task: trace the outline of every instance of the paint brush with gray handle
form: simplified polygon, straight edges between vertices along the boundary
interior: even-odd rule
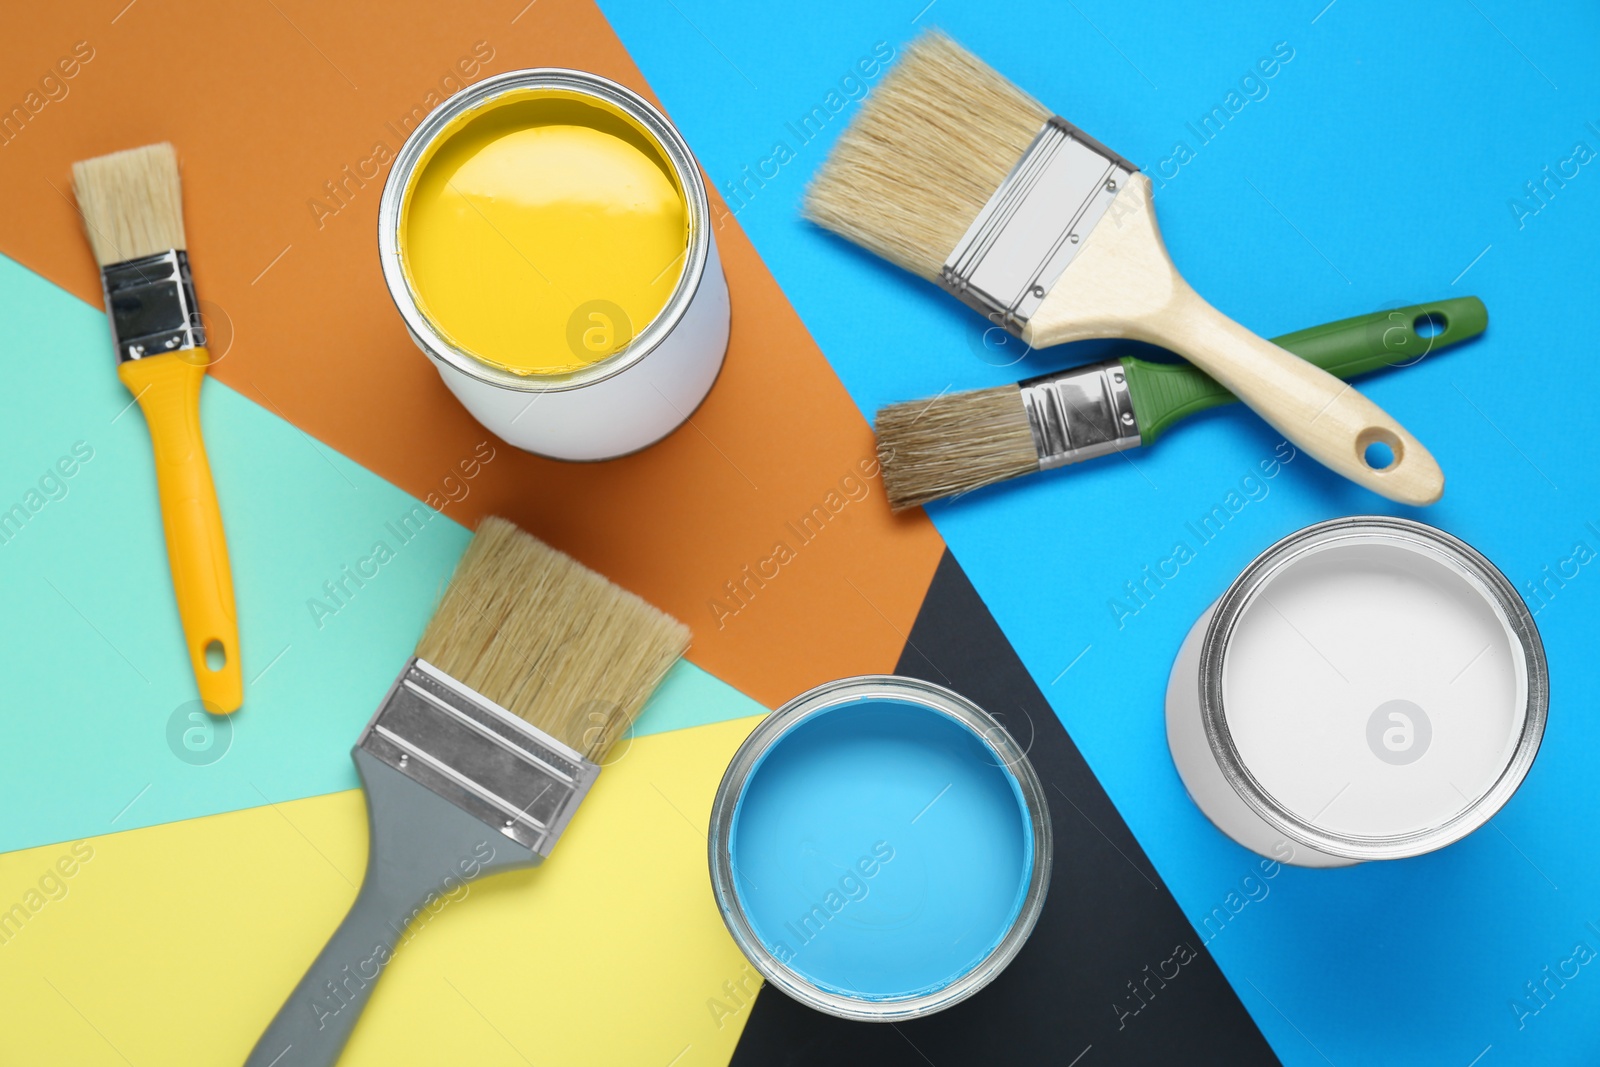
[[[332,1067],[353,1031],[358,1017],[414,916],[473,878],[543,862],[598,776],[600,762],[689,643],[687,627],[501,518],[484,519],[418,646],[353,750],[368,806],[370,848],[367,872],[351,910],[258,1041],[245,1067]]]

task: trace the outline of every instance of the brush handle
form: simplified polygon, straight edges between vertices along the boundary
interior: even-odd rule
[[[1348,318],[1277,337],[1273,342],[1343,380],[1392,365],[1413,363],[1432,353],[1480,334],[1487,326],[1487,310],[1480,299],[1471,295]],[[1143,444],[1149,446],[1177,422],[1199,411],[1235,401],[1239,399],[1214,379],[1188,363],[1154,363],[1131,357],[1121,358]],[[1415,323],[1426,318],[1440,326],[1440,332],[1426,337],[1416,332]]]
[[[1303,451],[1346,478],[1391,499],[1410,505],[1431,504],[1442,495],[1445,477],[1429,451],[1397,421],[1351,386],[1249,331],[1209,305],[1179,276],[1164,246],[1152,209],[1149,178],[1136,173],[1126,183],[1024,328],[1021,339],[1035,348],[1095,337],[1122,336],[1158,344],[1178,352],[1230,390]],[[1386,467],[1372,467],[1364,455],[1374,443],[1387,445],[1394,457]]]
[[[468,882],[489,873],[534,865],[541,858],[359,747],[352,754],[362,778],[368,809],[370,846],[367,872],[349,912],[261,1036],[244,1067],[333,1067],[354,1030],[359,1017],[379,979],[403,946],[400,942],[414,922],[460,902],[468,893]],[[411,936],[422,936],[422,929],[412,929]]]
[[[136,397],[150,430],[170,569],[186,645],[203,705],[214,714],[229,713],[241,707],[243,686],[233,586],[223,527],[201,429],[198,398],[210,356],[205,348],[197,348],[121,362],[118,377]],[[214,671],[207,664],[207,647],[215,643],[221,648],[222,664]]]

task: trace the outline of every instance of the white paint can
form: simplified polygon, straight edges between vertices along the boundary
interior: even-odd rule
[[[1167,730],[1172,757],[1191,797],[1220,830],[1263,856],[1318,868],[1419,855],[1457,841],[1488,821],[1510,798],[1530,769],[1544,732],[1548,705],[1547,661],[1532,617],[1508,580],[1481,554],[1444,531],[1406,519],[1365,515],[1319,523],[1286,537],[1257,557],[1195,624],[1180,649],[1167,691]]]

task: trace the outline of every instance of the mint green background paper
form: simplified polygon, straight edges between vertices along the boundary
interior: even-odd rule
[[[117,377],[104,313],[0,256],[0,353],[8,386],[0,396],[0,519],[15,503],[28,518],[0,529],[0,775],[0,852],[357,787],[348,750],[413,648],[471,532],[212,378],[202,389],[201,416],[228,538],[238,607],[246,701],[241,710],[214,728],[201,716],[170,583],[146,423]],[[687,662],[678,664],[634,727],[640,735],[765,712],[760,705]],[[343,572],[376,554],[389,557],[358,587]],[[93,456],[64,479],[56,465],[78,443]],[[343,580],[345,590],[334,600],[322,586]]]

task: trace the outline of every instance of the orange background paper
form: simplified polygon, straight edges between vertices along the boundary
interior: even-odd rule
[[[199,293],[223,355],[215,377],[413,494],[427,499],[488,434],[459,406],[409,339],[382,284],[376,248],[376,213],[383,174],[357,183],[399,147],[405,116],[419,115],[462,78],[456,64],[493,51],[471,78],[520,67],[556,65],[592,70],[652,95],[598,9],[586,0],[453,4],[320,5],[297,0],[228,5],[171,0],[113,0],[87,5],[34,5],[12,12],[0,51],[0,108],[48,100],[0,150],[0,192],[9,208],[0,251],[98,306],[99,280],[70,197],[70,163],[160,139],[176,144],[183,170],[188,243]],[[791,529],[874,453],[870,430],[741,230],[719,204],[717,234],[734,307],[732,341],[722,376],[690,424],[641,454],[602,464],[574,465],[543,460],[504,446],[447,513],[471,527],[483,513],[502,513],[684,620],[693,628],[693,661],[770,707],[830,677],[892,670],[943,546],[925,517],[891,518],[876,480],[867,499],[848,503],[804,546]],[[760,588],[742,576],[783,540],[796,556]],[[752,592],[736,616],[713,610],[731,580]],[[65,80],[55,67],[80,41],[93,55]],[[324,183],[344,183],[340,206]]]

